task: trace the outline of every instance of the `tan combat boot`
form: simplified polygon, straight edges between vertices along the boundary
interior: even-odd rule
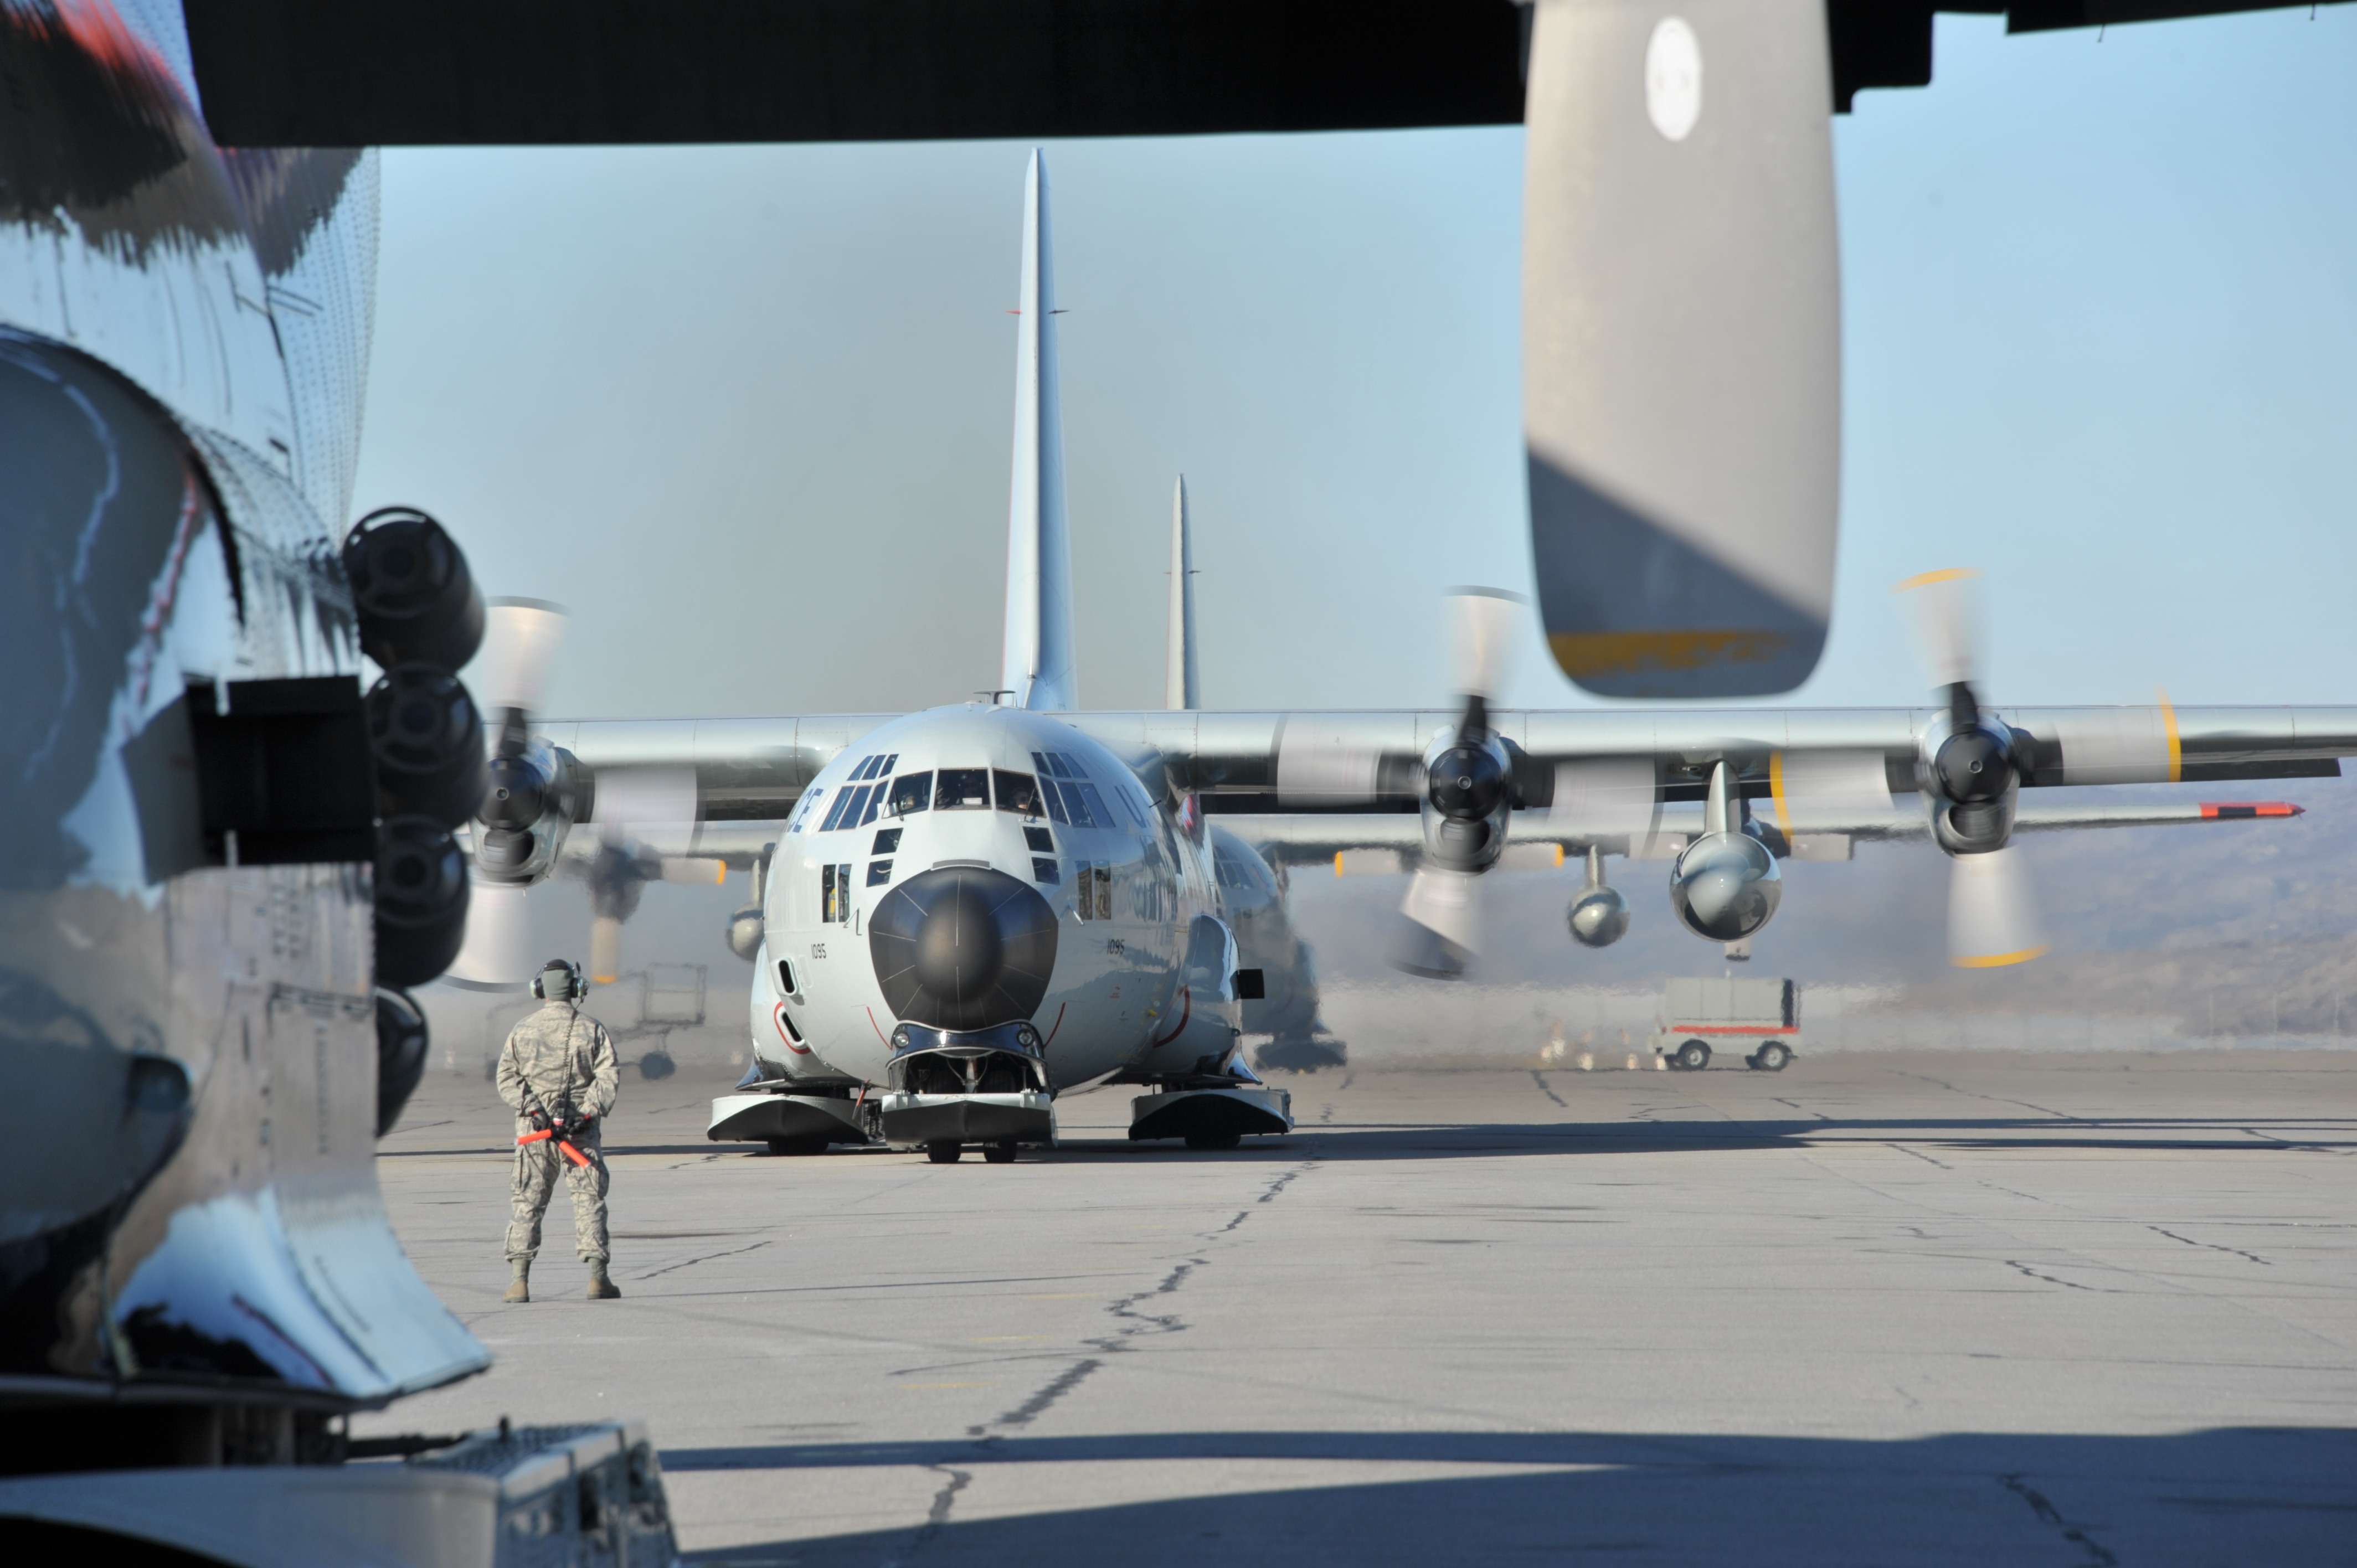
[[[609,1280],[606,1260],[591,1259],[587,1261],[590,1277],[586,1293],[587,1299],[619,1299],[622,1293]]]
[[[501,1301],[510,1304],[529,1302],[530,1298],[528,1283],[528,1273],[530,1265],[527,1261],[517,1261],[512,1263],[513,1278]]]

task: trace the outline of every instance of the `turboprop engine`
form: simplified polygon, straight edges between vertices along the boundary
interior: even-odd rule
[[[1923,735],[1918,759],[1918,785],[1930,803],[1934,841],[1951,857],[1950,939],[1952,962],[1965,968],[2002,967],[2033,959],[2047,951],[2027,875],[2010,841],[2025,761],[2021,738],[1999,718],[1983,709],[1975,688],[1983,633],[1977,572],[1951,569],[1912,576],[1896,586],[1910,604],[1933,681],[1945,698],[1946,711]]]
[[[563,613],[553,606],[527,599],[495,600],[489,617],[496,658],[484,681],[489,705],[499,714],[499,730],[478,820],[477,869],[487,882],[527,886],[548,875],[572,822],[585,815],[582,783],[570,754],[530,735],[530,714],[538,707],[564,623]]]
[[[1495,864],[1504,847],[1514,803],[1513,762],[1506,742],[1489,724],[1489,703],[1499,692],[1522,600],[1495,589],[1460,588],[1444,600],[1445,626],[1463,705],[1458,725],[1437,735],[1423,758],[1426,786],[1420,811],[1425,849],[1405,898],[1394,963],[1397,968],[1429,978],[1459,978],[1480,944],[1479,878]]]
[[[1771,852],[1744,830],[1734,768],[1724,760],[1713,766],[1705,819],[1706,832],[1686,846],[1674,864],[1670,883],[1671,902],[1680,919],[1692,930],[1707,940],[1727,942],[1746,939],[1766,926],[1781,900],[1781,876]]]

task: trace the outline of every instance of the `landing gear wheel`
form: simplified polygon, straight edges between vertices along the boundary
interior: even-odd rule
[[[1241,1144],[1242,1133],[1237,1132],[1191,1133],[1185,1138],[1186,1144],[1189,1149],[1223,1151],[1236,1149]]]
[[[1696,1071],[1706,1069],[1712,1054],[1708,1046],[1698,1039],[1689,1039],[1683,1044],[1672,1058],[1673,1064],[1681,1070]]]
[[[937,1141],[927,1144],[926,1151],[929,1161],[934,1164],[948,1164],[959,1162],[963,1152],[962,1144],[951,1141]]]
[[[1017,1143],[1012,1138],[984,1146],[983,1154],[986,1163],[996,1164],[1014,1164],[1017,1155]]]
[[[769,1153],[774,1156],[810,1156],[825,1155],[829,1143],[823,1136],[802,1136],[798,1137],[773,1137],[766,1141]]]
[[[1762,1045],[1749,1059],[1749,1065],[1756,1070],[1774,1072],[1782,1070],[1792,1058],[1790,1048],[1779,1042],[1770,1042]]]

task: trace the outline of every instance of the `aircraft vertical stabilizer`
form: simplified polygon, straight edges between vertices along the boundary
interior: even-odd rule
[[[1078,708],[1057,349],[1049,189],[1042,154],[1035,148],[1027,176],[1017,356],[1003,667],[1000,683],[1013,705],[1043,712]]]
[[[1184,475],[1177,480],[1172,518],[1168,659],[1166,679],[1166,709],[1192,711],[1200,705],[1197,654],[1194,586],[1192,583],[1191,532]]]

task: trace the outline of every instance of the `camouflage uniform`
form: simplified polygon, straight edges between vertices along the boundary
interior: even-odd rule
[[[518,1112],[516,1136],[535,1133],[526,1090],[548,1113],[572,1120],[591,1116],[603,1122],[618,1094],[618,1062],[611,1040],[603,1026],[570,1002],[551,1001],[516,1025],[502,1049],[496,1074],[500,1097]],[[582,1167],[565,1157],[552,1138],[516,1146],[511,1222],[505,1240],[510,1262],[528,1263],[538,1251],[542,1219],[561,1168],[569,1188],[579,1256],[602,1265],[609,1257],[605,1198],[609,1179],[599,1147],[599,1127],[576,1128],[569,1140],[591,1163]]]

